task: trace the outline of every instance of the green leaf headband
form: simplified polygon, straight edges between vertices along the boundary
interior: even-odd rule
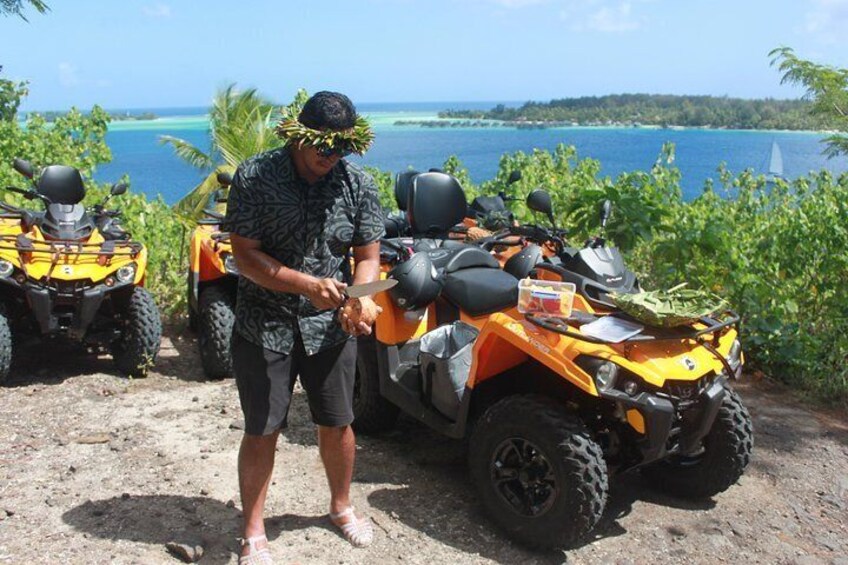
[[[306,145],[331,149],[336,148],[345,148],[356,154],[363,155],[373,142],[374,134],[365,118],[357,114],[353,127],[345,130],[318,130],[307,127],[298,120],[303,105],[296,102],[281,109],[281,118],[275,130],[278,137],[286,141],[286,145],[292,145],[299,149]]]

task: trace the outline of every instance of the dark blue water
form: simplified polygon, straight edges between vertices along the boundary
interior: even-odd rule
[[[665,141],[676,144],[676,165],[681,169],[684,194],[690,198],[700,193],[707,178],[717,178],[716,168],[723,161],[734,174],[750,167],[757,172],[764,172],[772,142],[777,141],[782,151],[786,177],[793,178],[824,167],[836,173],[848,171],[848,161],[844,158],[829,160],[822,156],[821,135],[808,133],[730,131],[722,130],[661,130],[626,128],[578,128],[535,130],[520,130],[509,128],[436,128],[377,126],[373,148],[358,162],[395,172],[410,167],[420,170],[441,166],[447,157],[456,154],[470,172],[473,181],[478,182],[494,177],[501,154],[519,151],[529,152],[536,148],[552,151],[559,142],[576,146],[579,156],[597,159],[602,163],[602,174],[614,177],[623,171],[648,170],[654,164]],[[158,143],[158,136],[168,134],[183,138],[205,149],[209,142],[205,127],[177,125],[159,127],[151,124],[154,129],[118,129],[108,131],[107,141],[113,152],[113,161],[99,168],[95,176],[100,181],[114,181],[124,173],[130,174],[133,189],[151,195],[161,194],[166,202],[174,203],[203,179],[206,174],[188,166],[174,156],[171,149]],[[448,103],[360,105],[363,112],[425,112],[460,106]],[[160,116],[196,115],[200,109],[149,109]],[[487,109],[494,105],[490,102],[483,102],[472,106]],[[472,107],[466,103],[460,107]]]

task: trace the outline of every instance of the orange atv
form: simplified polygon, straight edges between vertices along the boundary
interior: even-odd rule
[[[613,339],[612,330],[636,322],[606,303],[610,291],[635,292],[639,286],[614,249],[596,240],[580,251],[567,248],[556,230],[526,226],[512,228],[515,234],[556,250],[553,257],[541,260],[550,280],[575,279],[574,311],[553,316],[519,312],[517,303],[552,299],[542,280],[519,291],[519,280],[503,270],[492,255],[475,246],[440,247],[415,253],[403,242],[384,240],[384,276],[399,281],[393,289],[375,298],[383,309],[372,336],[360,339],[354,402],[355,428],[366,433],[391,428],[400,410],[450,438],[468,438],[470,473],[486,511],[514,540],[534,546],[561,547],[576,543],[591,532],[603,514],[611,475],[638,469],[657,487],[682,497],[711,497],[734,484],[747,466],[752,448],[751,418],[728,382],[739,377],[743,360],[738,335],[738,317],[729,311],[669,329],[639,324],[635,334]],[[413,233],[431,238],[445,235],[464,215],[462,189],[454,179],[437,173],[418,174],[410,189],[408,212]],[[528,206],[551,216],[550,197],[537,190],[528,201]],[[583,326],[600,321],[612,329],[593,337]]]
[[[81,344],[91,350],[109,349],[118,368],[130,376],[143,378],[157,357],[160,345],[161,321],[157,307],[150,293],[144,287],[148,253],[142,243],[135,241],[119,224],[120,211],[105,209],[108,198],[125,193],[127,184],[115,184],[106,200],[87,209],[81,203],[86,194],[81,174],[72,167],[57,165],[47,166],[37,176],[30,162],[16,159],[14,165],[17,171],[32,181],[32,188],[6,187],[10,191],[23,195],[27,200],[39,200],[45,205],[45,211],[28,210],[0,202],[4,213],[0,214],[0,382],[8,376],[12,355],[12,346],[31,338],[42,340],[62,338]]]
[[[230,343],[233,328],[238,272],[232,250],[229,233],[221,231],[220,227],[225,215],[212,207],[204,209],[205,217],[200,220],[191,237],[189,258],[188,289],[189,320],[191,328],[197,331],[200,354],[203,369],[208,378],[219,379],[232,375],[232,363]],[[228,188],[232,178],[229,173],[218,173],[217,178],[222,189]],[[226,203],[226,198],[220,190],[213,195],[213,200],[220,205]]]

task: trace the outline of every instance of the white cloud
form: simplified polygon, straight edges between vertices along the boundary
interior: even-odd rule
[[[76,67],[67,62],[63,62],[58,65],[59,77],[59,82],[62,87],[74,87],[79,85],[81,81],[77,73]]]
[[[805,18],[804,31],[815,35],[825,43],[835,43],[844,38],[845,31],[848,27],[848,0],[811,0],[812,7],[806,14]]]
[[[614,2],[609,2],[602,0],[589,0],[581,2],[566,2],[567,6],[561,10],[560,17],[567,22],[572,30],[579,31],[589,30],[605,33],[620,33],[638,29],[644,24],[644,18],[638,17],[634,14],[633,3],[627,0]]]
[[[647,18],[636,14],[640,6],[654,2],[657,0],[475,0],[506,9],[520,9],[534,6],[549,5],[555,10],[559,9],[559,17],[566,22],[570,29],[577,31],[593,31],[605,33],[620,33],[640,29],[645,23]],[[814,0],[821,2],[833,2],[848,3],[848,0]]]
[[[168,5],[161,3],[155,3],[157,4],[143,6],[142,10],[145,15],[149,17],[156,18],[167,18],[171,16],[171,9]]]
[[[631,6],[630,2],[623,2],[617,6],[607,6],[602,8],[588,17],[587,26],[591,29],[603,32],[620,32],[633,30],[640,28],[640,23],[633,18]]]

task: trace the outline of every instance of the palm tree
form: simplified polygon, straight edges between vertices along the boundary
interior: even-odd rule
[[[0,14],[5,15],[17,15],[26,21],[28,21],[23,12],[26,4],[42,14],[49,10],[49,6],[42,0],[0,0]]]
[[[231,171],[240,163],[251,156],[283,145],[284,141],[277,137],[274,130],[273,119],[276,108],[274,104],[260,96],[254,88],[239,93],[233,83],[215,94],[209,116],[210,126],[210,148],[206,152],[185,140],[171,136],[160,136],[160,143],[171,145],[178,156],[189,164],[205,171],[211,171],[207,178],[178,202],[174,207],[179,214],[188,218],[198,217],[212,192],[218,188],[216,176],[219,171]]]
[[[233,167],[248,158],[258,153],[281,146],[283,142],[275,134],[271,119],[275,109],[274,104],[258,95],[254,88],[241,92],[236,90],[234,83],[215,94],[210,112],[210,150],[205,152],[185,140],[170,136],[160,136],[160,143],[171,145],[178,156],[191,165],[204,170],[208,170],[223,162]]]

